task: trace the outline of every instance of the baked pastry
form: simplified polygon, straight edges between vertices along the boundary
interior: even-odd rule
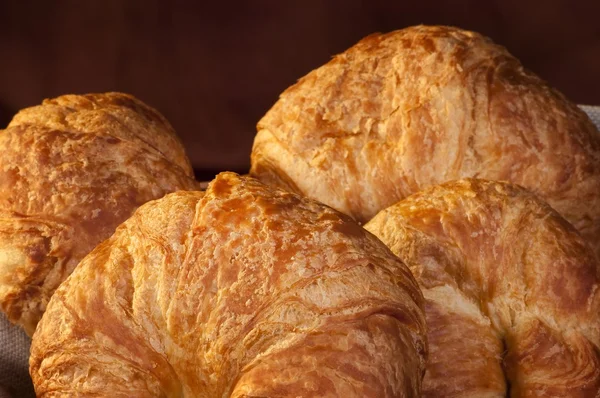
[[[593,253],[575,229],[539,198],[522,188],[505,183],[466,179],[433,187],[409,197],[382,211],[366,224],[365,228],[380,238],[409,266],[424,293],[430,354],[423,386],[423,395],[427,397],[595,397],[600,395],[600,313],[598,266]]]
[[[131,96],[117,93],[85,95],[68,95],[44,101],[42,105],[26,109],[17,114],[6,129],[0,132],[0,256],[0,307],[11,321],[22,326],[28,334],[32,334],[54,290],[72,271],[79,261],[100,242],[110,236],[121,222],[128,218],[137,207],[148,201],[180,189],[196,189],[192,170],[183,148],[169,123],[156,111]]]
[[[326,206],[291,193],[269,188],[253,179],[222,172],[203,192],[177,192],[142,206],[111,237],[93,250],[55,293],[33,337],[29,370],[39,397],[80,395],[122,397],[190,396],[199,397],[418,397],[426,359],[425,320],[421,306],[423,298],[409,270],[386,246],[351,220]]]
[[[449,27],[416,26],[386,34],[371,35],[318,69],[310,73],[284,92],[278,101],[259,122],[253,148],[251,174],[265,182],[281,186],[325,203],[363,222],[406,196],[442,182],[470,177],[510,181],[528,188],[543,198],[579,230],[600,252],[600,134],[583,111],[526,69],[504,49],[479,34]]]

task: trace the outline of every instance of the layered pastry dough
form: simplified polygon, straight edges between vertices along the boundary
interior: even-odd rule
[[[44,101],[42,105],[22,110],[0,134],[0,307],[12,322],[22,325],[29,334],[33,332],[54,290],[72,271],[79,261],[100,242],[110,236],[118,225],[143,203],[180,189],[196,189],[192,169],[183,148],[170,125],[158,112],[126,94],[109,93],[89,95],[68,95]]]
[[[177,192],[142,206],[107,240],[94,249],[55,293],[33,337],[30,368],[38,397],[81,395],[85,396],[148,397],[418,397],[426,359],[425,322],[420,291],[408,268],[382,243],[347,217],[318,203],[287,192],[267,187],[255,180],[223,172],[209,186],[206,192]]]
[[[542,197],[569,221],[600,251],[600,134],[583,112],[536,76],[524,69],[520,62],[504,49],[478,34],[448,27],[417,26],[385,34],[371,35],[287,89],[259,123],[253,149],[251,174],[265,182],[278,185],[321,201],[363,222],[368,220],[379,211],[412,193],[442,182],[468,177],[510,181],[526,187]]]
[[[575,229],[546,204],[524,189],[504,183],[475,180],[462,180],[433,187],[409,197],[379,213],[364,227],[381,239],[409,266],[424,293],[430,355],[423,386],[425,397],[596,397],[600,395],[600,300],[598,266],[593,253]]]

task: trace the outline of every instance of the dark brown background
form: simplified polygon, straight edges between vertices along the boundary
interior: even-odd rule
[[[368,34],[377,31],[388,31],[419,23],[455,25],[484,33],[505,46],[529,67],[578,103],[600,104],[600,1],[523,1],[511,0],[479,1],[356,1],[215,1],[204,4],[194,2],[126,1],[0,1],[0,123],[4,127],[15,110],[38,103],[44,98],[62,94],[117,90],[131,93],[160,110],[172,123],[182,138],[200,178],[209,178],[213,171],[226,169],[240,171],[247,169],[255,124],[283,90],[297,79]]]

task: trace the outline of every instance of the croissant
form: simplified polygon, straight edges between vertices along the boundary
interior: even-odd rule
[[[371,35],[287,89],[276,103],[259,122],[251,156],[251,174],[261,180],[314,198],[364,222],[381,210],[411,194],[442,182],[470,177],[494,180],[505,180],[524,186],[543,198],[579,230],[600,254],[600,134],[584,112],[525,68],[504,49],[479,34],[449,27],[416,26],[386,34]]]
[[[365,228],[377,236],[410,267],[424,293],[430,355],[423,383],[423,397],[596,397],[600,395],[600,314],[598,264],[592,251],[573,227],[539,198],[522,188],[506,183],[467,179],[435,186],[413,195],[382,211],[366,224]]]
[[[128,218],[137,207],[148,201],[180,189],[196,189],[191,167],[183,148],[169,123],[156,111],[131,96],[117,93],[79,95],[68,95],[44,101],[42,105],[23,110],[17,114],[6,129],[0,132],[0,256],[0,308],[12,322],[21,325],[31,336],[54,290],[72,271],[81,259],[100,242],[110,236],[121,222]]]
[[[30,371],[38,397],[63,396],[160,397],[418,397],[427,354],[422,296],[409,270],[386,246],[350,219],[325,206],[285,191],[269,188],[253,179],[223,172],[210,183],[206,193],[181,191],[143,205],[108,239],[95,248],[54,294],[32,340]]]

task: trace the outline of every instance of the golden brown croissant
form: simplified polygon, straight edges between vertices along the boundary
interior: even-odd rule
[[[0,131],[0,255],[0,307],[12,322],[22,325],[28,334],[32,334],[54,290],[72,271],[79,261],[100,242],[110,236],[118,225],[143,203],[180,189],[196,189],[193,173],[184,151],[171,126],[159,113],[131,96],[117,93],[83,95],[69,95],[45,101],[42,105],[26,109],[17,114],[6,130]]]
[[[600,313],[598,265],[592,251],[576,230],[545,203],[524,189],[510,184],[477,180],[462,180],[433,187],[411,196],[381,212],[364,226],[386,243],[411,269],[424,293],[430,354],[423,386],[424,397],[596,397],[600,395]]]
[[[258,124],[252,155],[251,174],[265,182],[279,185],[321,201],[363,222],[368,220],[379,211],[412,193],[442,182],[468,177],[511,181],[534,191],[579,229],[600,253],[600,135],[585,113],[530,72],[503,48],[478,34],[448,27],[417,26],[394,32],[369,36],[325,65],[310,73],[284,92],[279,100]]]
[[[418,397],[426,359],[425,320],[422,309],[422,296],[408,268],[382,243],[350,219],[323,205],[287,192],[269,188],[253,179],[222,172],[205,192],[178,192],[141,206],[111,237],[93,250],[55,293],[33,337],[30,370],[38,396],[191,397]]]

